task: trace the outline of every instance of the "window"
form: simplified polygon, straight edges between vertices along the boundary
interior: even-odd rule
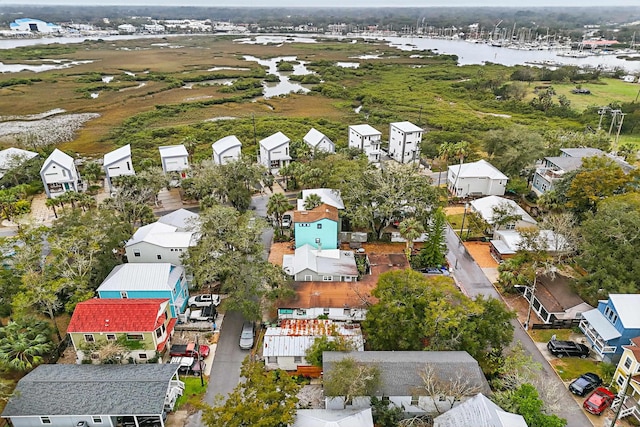
[[[302,357],[300,356],[294,356],[294,363],[301,363],[302,361]]]
[[[625,380],[623,376],[621,375],[620,374],[616,380],[617,384],[620,386],[622,386],[623,385]]]
[[[322,229],[322,224],[317,224],[317,229]]]
[[[115,334],[106,334],[106,337],[107,341],[113,341],[117,340],[117,338]]]
[[[145,353],[141,353],[138,355],[139,359],[147,359],[147,354]]]
[[[343,315],[346,316],[350,316],[351,314],[351,310],[349,308],[345,308],[343,311]]]
[[[93,334],[84,334],[84,338],[85,342],[95,342],[95,340]]]
[[[610,321],[613,324],[615,324],[618,318],[618,317],[614,310],[607,306],[605,309],[604,314]]]
[[[51,424],[51,422],[50,417],[40,417],[41,424]]]
[[[296,314],[299,315],[306,315],[307,313],[305,309],[298,309],[297,311],[296,309]]]
[[[128,297],[127,291],[121,291],[120,293],[120,297],[124,299],[127,299]]]
[[[624,366],[627,370],[628,369],[631,367],[632,363],[632,361],[630,357],[626,357],[625,361],[624,362]]]
[[[141,255],[141,254],[140,250],[134,250],[133,253],[134,253],[134,257],[140,257]]]
[[[155,334],[156,332],[156,337],[159,338],[161,337],[163,333],[162,328],[158,328],[157,330],[156,328]]]
[[[333,280],[333,276],[323,276],[323,281],[331,281]]]
[[[269,356],[268,358],[267,356],[267,363],[273,364],[277,363],[277,357],[273,356]]]
[[[330,313],[330,309],[328,308],[324,308],[323,310],[323,314],[328,315]]]
[[[270,162],[271,168],[276,168],[280,166],[280,161],[278,160],[273,160]]]
[[[419,397],[417,396],[411,396],[411,401],[410,405],[413,406],[418,406],[419,402]]]
[[[304,277],[304,281],[312,281],[313,279],[312,280],[312,275],[305,275]]]
[[[144,339],[144,338],[143,334],[127,334],[127,340],[143,341]]]
[[[101,424],[102,422],[102,418],[99,416],[92,416],[92,422],[95,424]]]
[[[388,403],[390,401],[389,396],[382,396],[381,402],[382,400],[382,402],[386,402]]]
[[[159,254],[157,254],[157,259],[160,260],[162,259],[162,256]]]

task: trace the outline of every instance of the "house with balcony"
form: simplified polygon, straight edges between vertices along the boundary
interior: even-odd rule
[[[164,146],[159,147],[162,168],[165,174],[175,172],[179,174],[181,178],[186,178],[186,172],[189,167],[189,155],[185,146],[181,144],[180,145]]]
[[[624,400],[618,399],[613,403],[612,408],[615,411],[620,409],[620,419],[629,416],[633,416],[640,423],[640,336],[631,339],[628,345],[623,345],[623,352],[617,367],[613,378],[619,389],[622,391],[628,380],[628,386],[626,398]],[[618,404],[622,404],[622,409],[619,408]]]
[[[168,299],[100,299],[94,298],[77,304],[70,321],[67,331],[77,355],[78,363],[87,360],[94,360],[100,363],[99,349],[109,343],[119,343],[125,348],[130,348],[126,345],[131,343],[131,349],[126,351],[122,355],[118,355],[126,360],[130,358],[139,363],[144,363],[165,350],[172,335],[177,318],[172,317]]]
[[[112,180],[118,176],[135,175],[135,172],[132,163],[130,143],[124,146],[105,154],[103,160],[103,168],[105,172],[105,176],[110,190],[113,190],[113,185]]]
[[[624,350],[623,346],[627,345],[631,339],[640,336],[640,298],[640,294],[610,294],[608,300],[599,300],[597,308],[583,313],[583,319],[578,326],[585,335],[594,352],[603,360],[610,363],[617,363],[620,359]]]
[[[409,121],[391,123],[389,133],[389,156],[399,163],[409,164],[410,163],[419,163],[420,159],[420,146],[424,130]]]
[[[456,197],[463,197],[492,196],[490,195],[500,196],[504,195],[508,181],[508,177],[484,159],[479,161],[448,166],[447,179],[447,187],[452,195]]]
[[[74,162],[73,158],[56,148],[46,160],[40,170],[40,174],[47,197],[52,198],[58,197],[66,192],[71,191],[77,192],[81,189],[82,185],[81,179]]]
[[[292,159],[289,152],[290,139],[286,135],[281,132],[278,132],[259,141],[259,162],[267,168],[272,174],[277,175],[280,169],[288,165]]]
[[[326,135],[312,127],[307,134],[303,137],[303,141],[311,148],[312,152],[321,151],[329,153],[335,153],[335,144]]]
[[[349,138],[348,146],[355,148],[365,153],[370,163],[378,164],[381,160],[381,132],[367,124],[361,124],[348,126]]]
[[[213,162],[219,165],[226,164],[240,159],[242,144],[238,138],[234,134],[221,139],[212,144],[213,156]]]
[[[105,427],[154,425],[164,427],[166,413],[172,411],[178,398],[183,394],[185,386],[178,376],[179,364],[42,364],[30,372],[19,381],[14,392],[8,400],[1,416],[10,422],[10,426],[19,427],[50,426],[57,427],[82,426]]]
[[[338,211],[335,207],[326,204],[322,204],[310,210],[294,211],[293,215],[295,242],[296,247],[301,247],[305,245],[309,245],[317,249],[338,249],[339,218]]]
[[[344,282],[352,282],[357,281],[359,275],[354,252],[337,249],[317,249],[308,244],[296,248],[294,254],[287,254],[283,255],[283,270],[296,281],[303,281],[307,282],[312,281],[331,282],[335,281]]]
[[[168,299],[172,319],[185,311],[189,297],[188,284],[183,267],[167,263],[126,263],[115,267],[98,288],[97,293],[100,298],[111,299]]]

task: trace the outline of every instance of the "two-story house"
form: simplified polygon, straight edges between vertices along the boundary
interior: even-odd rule
[[[75,165],[73,158],[56,148],[45,161],[40,171],[41,177],[47,197],[52,198],[59,196],[69,191],[79,191],[82,185],[80,177]]]
[[[239,159],[241,155],[242,142],[234,135],[230,135],[221,139],[212,144],[213,156],[213,162],[219,165],[226,164]]]
[[[631,339],[629,345],[623,345],[623,352],[617,367],[613,378],[619,389],[622,390],[628,381],[627,395],[624,402],[618,401],[613,404],[612,408],[614,411],[619,409],[617,405],[622,402],[622,407],[620,411],[619,419],[631,415],[640,423],[640,336]]]
[[[589,342],[594,352],[605,361],[616,363],[620,358],[624,350],[623,346],[628,344],[632,338],[640,336],[640,298],[640,294],[610,294],[608,300],[599,300],[597,308],[583,313],[583,318],[579,326]]]
[[[365,153],[370,163],[380,163],[381,157],[381,132],[367,124],[362,124],[360,125],[352,125],[348,127],[349,135],[349,141],[348,146],[355,148]]]
[[[353,251],[345,251],[338,249],[316,249],[308,244],[298,247],[293,255],[289,254],[283,255],[283,269],[288,275],[292,276],[295,281],[323,281],[328,282],[335,281],[350,282],[357,281],[358,277],[358,271],[354,253]]]
[[[259,162],[267,168],[274,175],[279,173],[280,168],[287,166],[291,160],[289,149],[290,139],[280,131],[268,137],[263,139],[259,143],[260,150],[259,155]]]
[[[315,129],[316,128],[311,128],[307,134],[303,137],[303,141],[311,148],[312,152],[318,151],[322,151],[330,153],[335,153],[335,144],[325,135],[321,132]]]
[[[100,298],[121,299],[168,299],[170,303],[171,317],[175,317],[179,314],[183,313],[187,305],[189,296],[188,285],[183,267],[167,263],[129,263],[116,266],[98,288],[97,293]]]
[[[420,161],[420,146],[424,129],[421,128],[407,121],[390,123],[389,140],[389,156],[399,163],[415,163]]]
[[[103,166],[107,182],[110,189],[113,189],[112,179],[119,176],[136,175],[132,164],[131,151],[130,143],[124,146],[105,154],[103,160]]]
[[[127,350],[122,356],[126,359],[130,357],[139,362],[144,362],[165,350],[172,334],[177,319],[171,316],[171,311],[168,299],[100,299],[94,298],[77,304],[72,316],[67,330],[79,362],[86,359],[93,360],[98,360],[101,347],[109,343],[119,343]]]
[[[295,243],[296,247],[300,247],[307,244],[317,249],[334,249],[338,248],[339,216],[336,208],[327,204],[322,204],[311,210],[294,211],[293,218],[294,223]]]
[[[163,146],[159,147],[161,162],[164,173],[176,172],[179,173],[182,178],[186,178],[186,171],[189,167],[189,155],[185,146],[181,144],[182,145]]]
[[[448,166],[447,181],[447,186],[452,195],[456,197],[483,196],[495,195],[500,196],[504,195],[508,180],[507,176],[485,160],[479,160],[479,161]]]

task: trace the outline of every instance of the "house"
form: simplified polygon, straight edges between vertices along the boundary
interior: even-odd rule
[[[614,161],[627,173],[635,167],[621,159],[595,148],[586,148],[564,148],[560,149],[560,156],[550,157],[545,157],[535,171],[531,184],[531,188],[537,195],[541,195],[554,189],[554,183],[563,178],[566,173],[574,171],[582,166],[582,159],[597,156],[605,156]]]
[[[627,379],[629,382],[629,387],[627,391],[627,396],[622,404],[622,409],[618,408],[619,401],[615,401],[612,406],[613,411],[620,409],[620,419],[627,416],[632,415],[640,422],[640,336],[630,339],[629,345],[623,345],[623,352],[617,367],[613,378],[619,389],[623,388]]]
[[[213,156],[213,163],[220,165],[239,160],[241,155],[242,142],[234,135],[230,135],[221,139],[212,144]]]
[[[486,397],[484,394],[480,393],[475,396],[467,400],[459,405],[436,417],[435,416],[433,427],[459,427],[463,426],[484,427],[527,427],[526,421],[522,415],[510,413],[505,411]]]
[[[26,161],[38,156],[38,153],[13,147],[11,147],[0,151],[0,179],[10,170],[18,167],[22,165]]]
[[[479,215],[482,219],[492,227],[494,232],[498,230],[513,230],[519,228],[528,228],[537,226],[537,222],[522,208],[516,202],[512,200],[493,195],[471,201],[469,204],[472,211]],[[499,224],[501,215],[500,212],[515,219],[506,224]]]
[[[289,149],[290,139],[280,131],[268,137],[263,139],[259,143],[260,150],[259,155],[259,162],[267,168],[273,174],[278,174],[280,168],[287,166],[290,162],[292,160],[289,153]]]
[[[421,128],[407,121],[390,123],[389,140],[389,156],[399,163],[414,163],[420,161],[420,146],[424,129]]]
[[[490,253],[497,262],[501,262],[514,256],[519,250],[524,251],[530,251],[532,248],[523,247],[522,236],[519,230],[498,230],[494,232],[493,240],[490,241]],[[562,255],[568,253],[571,249],[569,242],[561,235],[551,230],[538,230],[538,235],[536,239],[536,246],[544,250],[551,255]]]
[[[104,155],[103,163],[106,179],[110,189],[113,189],[112,179],[119,176],[131,175],[135,175],[135,172],[133,168],[131,156],[131,148],[130,144],[123,146]]]
[[[76,168],[73,158],[66,154],[56,148],[45,161],[40,171],[41,177],[47,197],[52,198],[59,196],[69,191],[79,191],[81,187],[81,183],[80,176]]]
[[[322,151],[330,153],[335,153],[335,144],[325,135],[321,132],[315,129],[316,128],[311,128],[307,134],[303,137],[303,141],[312,149],[312,152],[318,151]]]
[[[182,258],[189,248],[197,244],[198,233],[196,232],[198,215],[184,209],[180,209],[162,217],[156,222],[140,227],[125,245],[126,256],[129,263],[170,263],[176,265],[182,265]]]
[[[371,408],[365,409],[330,410],[324,409],[298,409],[296,413],[296,418],[292,427],[374,427],[373,418]]]
[[[178,379],[177,371],[180,366],[173,364],[103,364],[99,365],[83,364],[43,364],[34,369],[19,381],[14,392],[7,402],[2,415],[13,427],[29,427],[45,425],[53,427],[86,426],[96,426],[113,427],[125,425],[142,425],[142,421],[154,422],[161,427],[165,425],[163,414],[172,410],[178,397],[184,392],[184,383]]]
[[[334,207],[326,204],[322,204],[310,210],[294,211],[293,216],[295,240],[296,247],[301,247],[305,245],[309,245],[317,249],[334,249],[338,248],[339,217],[338,210]]]
[[[266,369],[281,369],[289,371],[295,371],[301,366],[310,366],[305,358],[307,349],[311,346],[316,338],[327,336],[330,340],[336,334],[350,341],[355,353],[364,351],[364,341],[359,324],[336,323],[330,320],[315,319],[309,320],[301,320],[287,319],[279,322],[279,326],[267,328],[264,335],[263,348],[263,355]]]
[[[477,361],[465,351],[366,351],[364,352],[323,352],[323,372],[325,377],[330,374],[336,363],[346,358],[350,358],[363,365],[378,367],[380,372],[380,384],[373,394],[380,399],[386,400],[410,413],[436,413],[436,405],[440,413],[450,408],[452,402],[458,404],[480,393],[489,394],[491,390]],[[455,383],[462,392],[457,396],[431,396],[427,394],[423,377],[426,368],[430,371],[434,379],[443,384]],[[340,396],[325,396],[326,409],[339,409],[345,406],[344,398]],[[349,406],[357,408],[370,406],[370,400],[368,396],[354,398]]]
[[[67,331],[80,362],[86,359],[99,359],[97,351],[100,346],[112,342],[136,342],[135,350],[127,351],[125,358],[131,357],[134,361],[143,363],[164,351],[173,333],[174,326],[177,319],[172,317],[168,299],[100,299],[94,298],[77,304],[70,321]]]
[[[356,148],[364,153],[367,157],[370,163],[380,163],[381,157],[381,132],[380,132],[368,124],[363,124],[359,125],[352,125],[348,127],[349,133],[349,147]]]
[[[599,300],[597,308],[583,313],[583,319],[578,326],[585,335],[594,352],[605,361],[615,363],[619,360],[624,350],[623,346],[627,344],[633,338],[640,336],[640,298],[640,294],[610,294],[608,300]]]
[[[331,189],[327,188],[317,188],[313,189],[308,189],[302,190],[302,197],[299,199],[297,199],[297,210],[301,211],[305,210],[304,203],[308,196],[312,194],[318,195],[320,197],[321,203],[323,203],[333,207],[339,210],[344,210],[344,203],[341,197],[340,190]]]
[[[165,174],[172,172],[178,172],[182,178],[186,178],[186,171],[189,167],[189,155],[184,145],[175,145],[171,146],[163,146],[159,147],[160,156],[163,170]]]
[[[491,164],[485,160],[479,160],[479,161],[448,166],[447,179],[447,187],[452,194],[457,197],[482,196],[489,196],[491,195],[500,196],[504,195],[507,183],[509,178]]]
[[[170,303],[171,317],[177,317],[178,314],[183,313],[187,305],[189,296],[188,286],[183,267],[167,263],[129,263],[116,266],[98,288],[97,293],[100,298],[119,299],[168,299]]]
[[[306,243],[305,245],[298,247],[293,255],[289,254],[283,255],[283,268],[286,273],[294,278],[295,281],[340,281],[349,282],[356,281],[358,277],[358,270],[355,259],[355,254],[351,251],[345,251],[338,249],[316,249]]]
[[[545,324],[552,323],[556,321],[574,321],[576,326],[584,313],[593,309],[593,308],[582,300],[571,288],[571,279],[560,274],[544,274],[537,277],[533,301],[531,304],[532,291],[532,286],[522,286],[520,288],[525,298],[531,305],[532,309]]]

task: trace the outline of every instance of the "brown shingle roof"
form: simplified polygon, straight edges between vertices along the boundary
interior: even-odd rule
[[[311,210],[305,211],[294,211],[293,220],[294,218],[294,223],[310,223],[318,221],[325,218],[338,222],[338,209],[332,206],[326,204],[322,204]]]

